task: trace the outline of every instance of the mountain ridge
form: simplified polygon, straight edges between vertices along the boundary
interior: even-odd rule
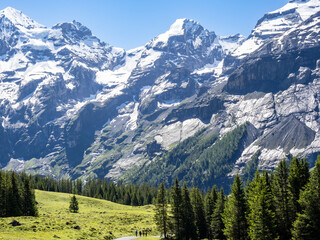
[[[17,27],[0,17],[0,31],[7,32],[0,40],[0,46],[5,46],[0,54],[0,112],[2,116],[0,134],[3,144],[8,146],[1,151],[0,162],[2,168],[28,171],[58,178],[67,177],[75,178],[102,177],[115,180],[122,178],[125,182],[130,171],[145,171],[150,164],[159,161],[176,146],[202,130],[204,137],[216,134],[219,141],[243,124],[250,126],[248,132],[251,137],[228,163],[228,170],[219,180],[223,185],[231,175],[244,169],[246,163],[258,152],[259,168],[270,170],[277,165],[278,160],[290,154],[305,154],[311,161],[320,148],[318,132],[319,126],[319,98],[318,90],[320,47],[316,33],[320,22],[319,13],[311,14],[307,9],[320,10],[320,0],[291,1],[282,8],[267,14],[259,20],[251,35],[247,39],[239,34],[223,37],[203,28],[199,23],[189,19],[179,19],[164,33],[157,36],[141,47],[127,51],[111,46],[95,37],[88,28],[77,22],[55,24],[51,29],[41,25],[37,30]],[[302,140],[290,140],[292,144],[284,145],[280,142],[269,148],[270,135],[278,129],[297,129],[308,136]],[[253,40],[257,42],[250,50],[245,46]],[[285,21],[276,31],[272,30],[280,21]],[[181,179],[188,179],[187,175],[179,175]],[[215,165],[215,171],[222,166]],[[286,120],[291,115],[290,123]]]

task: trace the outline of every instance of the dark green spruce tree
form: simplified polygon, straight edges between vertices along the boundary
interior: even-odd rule
[[[293,207],[292,212],[294,216],[295,216],[302,211],[299,201],[300,195],[300,191],[304,188],[308,181],[310,176],[309,169],[309,163],[305,160],[307,159],[294,157],[293,158],[290,162],[289,171],[289,177],[288,177],[290,196],[290,200]]]
[[[212,193],[209,188],[208,190],[204,200],[205,204],[205,210],[207,229],[207,237],[210,239],[212,239],[211,225],[213,212],[214,210],[217,197],[217,188],[215,185],[212,190]]]
[[[278,238],[276,221],[276,217],[273,202],[273,197],[270,184],[269,176],[267,172],[262,173],[256,172],[255,177],[251,183],[249,189],[248,197],[249,213],[248,217],[249,229],[249,236],[251,239],[268,240],[273,240]]]
[[[0,172],[0,217],[5,217],[7,214],[7,188],[6,181],[7,183],[6,173],[1,171]]]
[[[225,205],[225,198],[224,193],[222,187],[218,195],[218,197],[216,202],[214,211],[212,216],[211,229],[213,239],[225,239],[224,232],[223,234],[224,224],[222,219],[222,215],[224,211]]]
[[[75,195],[74,194],[71,198],[69,208],[70,212],[75,213],[77,213],[79,209],[79,207],[77,199]]]
[[[223,215],[223,222],[225,227],[224,231],[224,235],[229,239],[236,240],[244,240],[248,239],[248,224],[246,216],[248,209],[247,201],[246,199],[242,181],[238,174],[237,174],[234,180],[234,182],[231,188],[231,194],[228,199],[226,203],[225,209]]]
[[[181,236],[182,230],[182,219],[183,215],[182,200],[182,196],[181,189],[179,185],[178,179],[176,177],[175,182],[175,183],[171,190],[172,201],[172,205],[171,209],[172,213],[173,231],[177,239],[182,239],[182,234]]]
[[[168,225],[168,208],[167,203],[166,190],[163,182],[161,184],[158,189],[158,192],[155,204],[155,222],[157,226],[159,231],[160,231],[161,235],[163,235],[165,239],[167,239]]]
[[[22,204],[25,217],[26,216],[38,216],[38,212],[36,204],[34,191],[31,187],[31,185],[29,177],[26,176],[24,179],[23,188],[23,199]]]
[[[10,175],[10,183],[11,183],[8,187],[8,197],[7,201],[8,205],[8,210],[7,215],[10,216],[19,216],[23,215],[22,207],[21,203],[22,203],[20,194],[21,192],[19,186],[18,180],[16,176],[15,172],[12,171]]]
[[[204,201],[201,193],[199,189],[199,188],[194,187],[192,190],[191,195],[191,201],[193,208],[195,216],[195,221],[197,229],[200,239],[203,239],[207,237],[207,228],[205,210],[204,205]]]
[[[272,191],[273,191],[276,214],[277,223],[279,236],[281,240],[291,239],[291,230],[292,224],[295,218],[295,216],[293,213],[292,205],[290,200],[289,179],[289,169],[286,160],[281,160],[278,166],[275,170],[273,174],[272,185]]]
[[[139,206],[139,201],[137,195],[136,191],[135,193],[134,191],[133,196],[131,200],[131,205],[134,206]]]
[[[301,194],[299,202],[301,207],[303,210],[301,214],[298,214],[298,217],[294,223],[294,227],[292,232],[293,239],[300,240],[300,239],[307,240],[315,240],[320,238],[320,155],[318,158],[315,167],[312,171],[310,180],[305,189]]]
[[[195,217],[193,209],[191,202],[189,191],[185,182],[182,189],[182,222],[182,231],[181,235],[183,239],[190,240],[194,240],[198,239],[197,231],[195,223]]]

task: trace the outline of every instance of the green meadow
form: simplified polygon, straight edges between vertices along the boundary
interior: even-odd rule
[[[68,208],[72,194],[49,192],[36,190],[36,200],[38,203],[39,217],[16,217],[0,218],[0,239],[93,239],[111,239],[135,235],[135,231],[147,229],[150,231],[148,235],[152,236],[159,235],[156,228],[153,218],[154,213],[152,205],[137,207],[122,205],[103,200],[80,196],[76,196],[79,203],[79,213],[70,213]],[[16,220],[22,224],[21,226],[11,226],[10,223],[12,220]],[[143,237],[139,239],[155,239],[151,237]],[[81,229],[74,229],[77,225]]]

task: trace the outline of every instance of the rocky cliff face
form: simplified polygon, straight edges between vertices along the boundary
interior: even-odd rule
[[[133,175],[150,171],[150,166],[155,166],[177,149],[182,149],[190,137],[196,136],[203,152],[211,152],[215,158],[224,158],[212,163],[212,170],[220,173],[218,178],[209,177],[208,172],[203,173],[210,179],[226,183],[226,179],[238,170],[242,171],[253,157],[258,159],[259,168],[271,170],[276,165],[278,160],[289,155],[304,154],[311,162],[320,149],[319,132],[319,98],[320,50],[318,32],[320,25],[320,0],[291,1],[281,9],[267,14],[259,20],[251,35],[247,39],[240,35],[223,37],[205,29],[196,21],[179,18],[168,31],[156,37],[142,47],[128,51],[116,48],[102,42],[87,28],[76,21],[58,24],[51,28],[40,25],[17,10],[10,8],[0,11],[0,111],[1,115],[0,138],[0,164],[7,169],[26,170],[56,177],[83,177],[94,176],[135,181]],[[203,154],[203,166],[197,165],[192,152],[182,158],[192,162],[179,163],[182,167],[174,171],[171,165],[163,166],[163,173],[175,174],[185,180],[192,178],[184,171],[185,166],[201,169],[207,163]],[[239,137],[238,148],[228,155],[223,155],[217,146],[228,147],[232,133]],[[211,141],[201,142],[211,136]],[[226,166],[218,165],[226,162]]]
[[[1,80],[0,86],[1,134],[4,147],[1,156],[1,166],[6,168],[25,169],[57,177],[68,176],[75,177],[92,173],[97,174],[102,177],[108,173],[107,169],[121,159],[125,159],[133,152],[154,152],[152,145],[148,145],[152,137],[140,139],[138,133],[144,133],[140,119],[148,118],[148,125],[158,126],[152,122],[164,114],[165,119],[175,106],[179,105],[183,100],[193,97],[199,92],[207,89],[205,82],[215,77],[207,74],[203,79],[200,71],[213,73],[224,57],[232,49],[219,43],[229,41],[234,49],[241,40],[241,36],[221,39],[194,21],[186,19],[178,19],[166,33],[159,35],[144,46],[127,52],[104,43],[94,36],[89,29],[77,22],[61,23],[50,28],[40,25],[19,11],[12,8],[6,8],[0,12],[1,48],[0,64]],[[199,113],[208,121],[210,117],[203,109],[214,108],[217,103],[209,103],[203,107],[199,103],[198,110],[188,109],[195,116]],[[141,150],[135,142],[128,144],[133,139],[146,142]],[[117,153],[108,157],[111,150]],[[135,150],[129,150],[133,145],[137,146]]]

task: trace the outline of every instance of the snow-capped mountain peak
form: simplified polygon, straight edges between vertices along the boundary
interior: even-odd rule
[[[61,31],[62,34],[64,38],[68,40],[70,42],[76,43],[82,40],[91,39],[96,39],[94,40],[100,42],[97,38],[93,36],[91,30],[79,22],[78,22],[74,20],[71,22],[66,22],[57,24],[52,27],[52,29],[58,30]]]
[[[203,27],[197,22],[191,19],[184,18],[182,19],[177,19],[171,26],[169,30],[169,31],[173,32],[177,31],[183,33],[180,35],[185,34],[191,31],[191,32],[195,32],[196,30],[200,28],[203,29]]]
[[[20,11],[11,7],[8,7],[0,11],[0,18],[4,17],[8,19],[15,25],[18,27],[21,27],[29,29],[38,28],[43,28],[44,26],[38,23],[24,14]]]
[[[320,10],[320,1],[318,0],[292,0],[287,4],[279,9],[269,13],[270,14],[281,12],[291,11],[295,11],[299,14],[303,21],[310,17],[310,16],[314,14]]]
[[[82,36],[86,35],[87,36],[91,36],[92,34],[92,32],[85,26],[81,24],[81,23],[74,20],[71,22],[69,22],[59,23],[52,27],[54,29],[61,29],[63,33],[68,34],[72,34],[76,33],[82,35]]]
[[[320,0],[290,0],[286,5],[281,8],[266,14],[258,21],[255,28],[252,32],[248,38],[232,55],[238,57],[243,58],[260,47],[265,41],[270,39],[276,36],[278,36],[292,28],[299,25],[299,24],[307,19],[314,14],[320,11]]]
[[[180,38],[178,37],[185,36],[180,40],[185,41],[189,39],[196,40],[197,37],[206,36],[210,35],[209,31],[204,29],[199,23],[193,20],[184,18],[182,19],[178,19],[171,25],[169,30],[164,33],[159,35],[151,41],[152,48],[153,47],[163,47],[169,45],[172,39],[173,39]],[[200,39],[198,39],[199,43]]]

